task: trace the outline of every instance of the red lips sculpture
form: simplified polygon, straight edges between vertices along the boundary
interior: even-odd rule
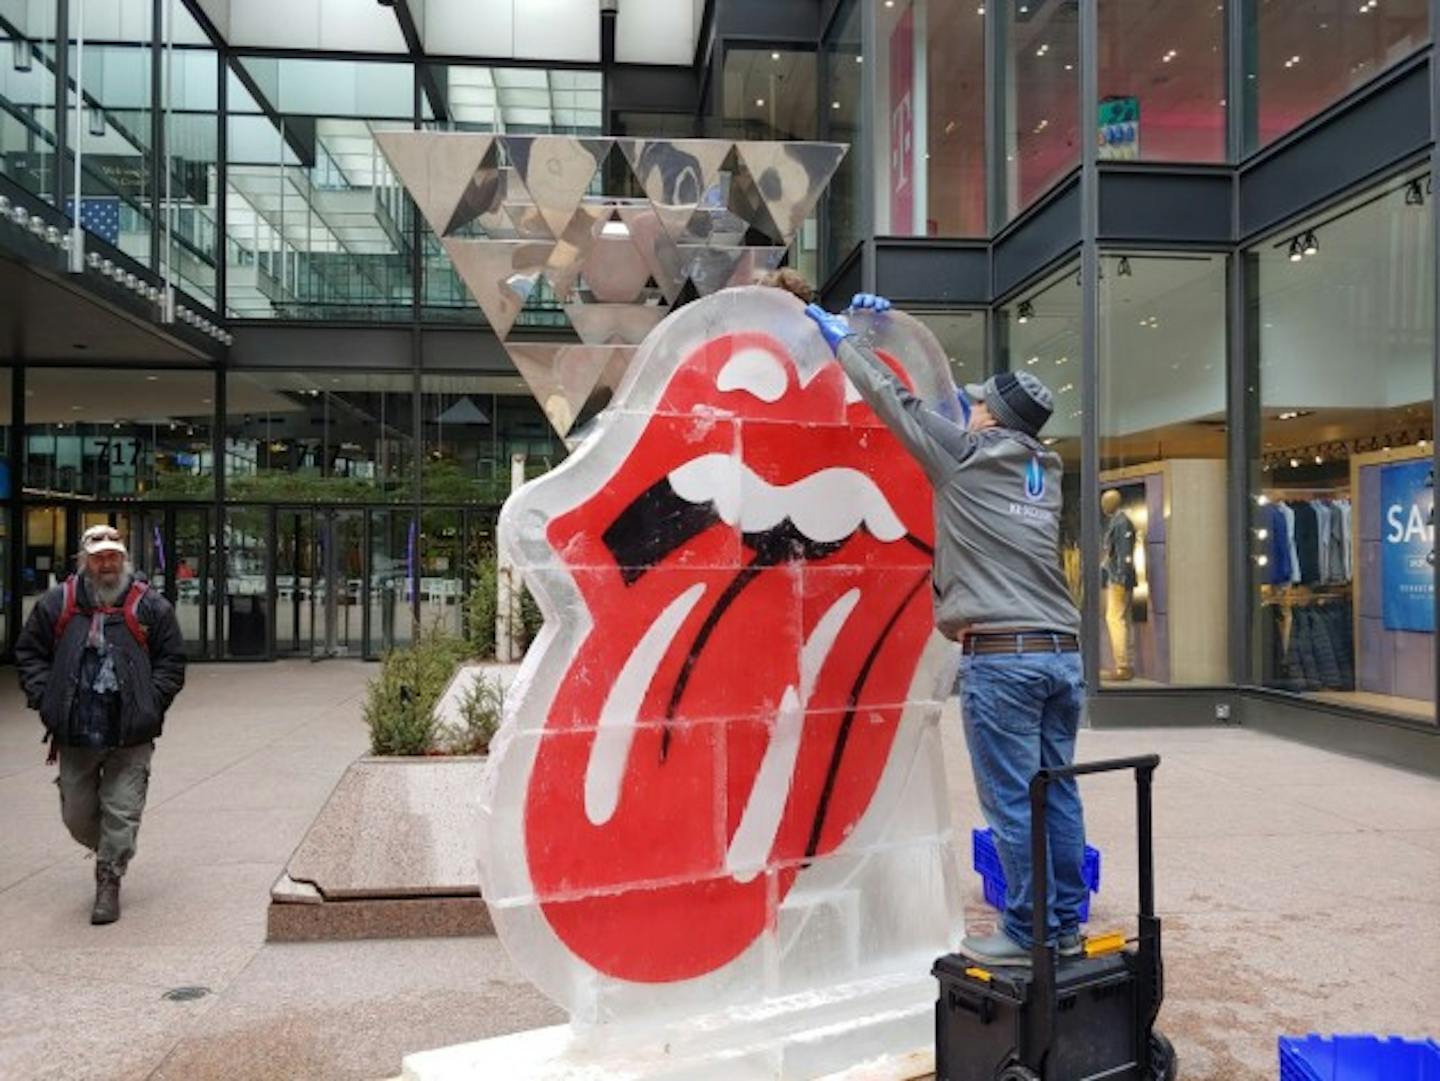
[[[642,347],[611,409],[565,465],[514,494],[502,515],[501,536],[544,610],[545,625],[507,702],[507,722],[493,752],[483,799],[482,881],[502,937],[534,979],[575,1009],[588,981],[672,985],[721,973],[776,927],[777,914],[796,881],[847,848],[861,816],[891,810],[872,806],[891,760],[904,711],[934,705],[945,689],[933,642],[930,571],[933,530],[930,488],[923,474],[853,390],[793,298],[774,289],[729,290],[686,307],[661,324]],[[954,395],[942,360],[915,323],[902,316],[881,334],[882,357],[910,387],[948,403]],[[905,799],[898,783],[886,800]]]

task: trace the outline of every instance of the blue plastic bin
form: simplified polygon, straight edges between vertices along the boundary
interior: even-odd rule
[[[1005,874],[994,841],[992,829],[972,829],[972,866],[981,876],[985,900],[993,907],[1004,910],[1007,885]],[[1086,845],[1082,875],[1092,894],[1099,892],[1101,877],[1101,854],[1096,848]],[[1080,920],[1088,923],[1090,903],[1088,896],[1080,908]]]
[[[1371,1035],[1322,1036],[1312,1034],[1305,1037],[1279,1037],[1280,1081],[1440,1081],[1440,1044],[1433,1040],[1407,1040],[1399,1037],[1381,1038]]]

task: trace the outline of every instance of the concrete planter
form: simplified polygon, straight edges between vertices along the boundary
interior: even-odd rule
[[[272,889],[267,939],[281,941],[493,934],[488,911],[480,895],[475,849],[478,826],[476,804],[484,757],[428,756],[424,757],[363,757],[348,767]]]

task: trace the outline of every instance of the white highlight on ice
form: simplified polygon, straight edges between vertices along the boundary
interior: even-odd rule
[[[742,390],[767,403],[776,402],[784,396],[788,383],[785,367],[773,353],[760,348],[748,348],[737,353],[728,360],[717,377],[717,388],[723,392]]]
[[[670,602],[636,645],[618,675],[602,709],[587,765],[585,781],[585,810],[590,823],[598,826],[608,822],[616,810],[642,701],[666,652],[683,622],[705,591],[704,584],[695,584]]]
[[[735,880],[742,883],[749,882],[762,871],[773,848],[790,791],[804,725],[804,714],[819,674],[841,630],[860,599],[861,590],[852,589],[840,597],[817,622],[802,650],[799,692],[788,686],[783,696],[767,748],[745,809],[727,852],[726,868]]]
[[[772,486],[737,458],[719,453],[695,458],[672,471],[668,478],[673,491],[689,503],[713,503],[722,521],[747,533],[765,532],[788,518],[807,539],[824,544],[843,541],[864,525],[882,543],[904,538],[907,530],[875,482],[854,468],[838,467],[823,469],[788,485]]]

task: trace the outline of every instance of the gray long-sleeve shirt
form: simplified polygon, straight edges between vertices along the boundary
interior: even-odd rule
[[[873,353],[847,338],[836,355],[859,394],[923,468],[933,488],[936,543],[932,574],[936,627],[955,640],[970,631],[1030,629],[1078,634],[1080,620],[1060,565],[1059,540],[1063,471],[1060,457],[1037,440],[1017,431],[998,428],[972,433],[935,412],[913,395]]]

